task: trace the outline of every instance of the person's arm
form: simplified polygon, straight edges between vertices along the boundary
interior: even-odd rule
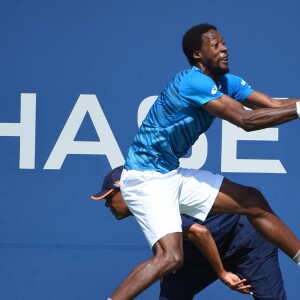
[[[241,280],[238,276],[230,272],[227,272],[224,268],[216,245],[214,240],[209,231],[205,226],[195,223],[183,230],[184,237],[191,241],[200,251],[210,264],[214,270],[221,281],[225,284],[232,289],[240,292],[244,294],[254,294],[249,290],[251,286],[245,284],[245,279]]]
[[[224,94],[220,97],[205,104],[203,108],[213,115],[228,121],[233,124],[247,131],[252,131],[275,126],[294,120],[298,118],[296,104],[300,99],[279,100],[271,98],[264,94],[255,91],[250,94],[246,100],[241,103],[254,110],[246,110],[240,102]]]
[[[282,107],[293,104],[300,101],[300,99],[294,98],[272,98],[269,96],[263,93],[257,91],[253,91],[247,98],[247,99],[242,102],[243,105],[252,109],[265,108],[275,108]]]

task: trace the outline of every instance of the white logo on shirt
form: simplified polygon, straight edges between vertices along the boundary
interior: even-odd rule
[[[241,85],[245,85],[246,83],[242,78]]]
[[[213,87],[211,91],[211,95],[212,93],[213,95],[216,94],[216,91],[217,93],[218,89],[216,85],[214,86]]]

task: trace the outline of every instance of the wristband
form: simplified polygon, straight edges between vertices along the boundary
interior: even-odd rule
[[[298,118],[300,118],[300,101],[298,101],[297,103],[296,101],[296,106]]]

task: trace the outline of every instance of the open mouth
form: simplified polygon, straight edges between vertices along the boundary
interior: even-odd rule
[[[220,58],[220,62],[227,63],[228,63],[228,56],[224,57],[221,59]]]

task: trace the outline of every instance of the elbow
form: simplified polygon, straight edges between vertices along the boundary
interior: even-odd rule
[[[244,116],[240,119],[240,123],[237,125],[247,132],[255,131],[256,130],[260,129],[255,122],[253,117],[252,114],[250,115]]]
[[[255,127],[250,124],[244,124],[244,123],[240,126],[244,131],[249,132],[257,130]]]
[[[201,242],[207,241],[210,237],[210,233],[208,229],[204,226],[199,224],[194,224],[190,229],[188,236],[188,239],[193,242],[195,243],[197,241],[203,241]]]

